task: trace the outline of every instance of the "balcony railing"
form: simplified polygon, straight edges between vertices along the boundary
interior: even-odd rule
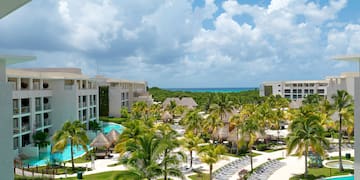
[[[13,134],[19,134],[20,132],[20,128],[18,127],[14,127],[13,130]]]
[[[30,111],[30,107],[28,106],[24,106],[22,107],[21,108],[21,113],[29,113]]]
[[[51,109],[51,105],[49,104],[44,104],[44,110],[48,110]]]
[[[36,105],[35,109],[37,110],[35,111],[41,111],[42,110],[41,105]]]
[[[19,114],[19,108],[13,108],[13,115],[15,115]]]
[[[44,119],[44,126],[52,125],[51,124],[51,120],[49,119]]]
[[[87,103],[85,102],[83,102],[83,106],[81,107],[86,107],[87,105]]]
[[[30,131],[30,125],[28,124],[23,124],[22,127],[22,132],[25,132]]]

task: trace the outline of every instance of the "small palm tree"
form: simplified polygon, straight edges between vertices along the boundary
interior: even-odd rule
[[[61,130],[56,131],[55,133],[52,137],[54,143],[53,147],[52,152],[63,151],[70,141],[71,155],[72,169],[74,170],[75,169],[74,164],[74,160],[73,153],[74,155],[73,148],[75,146],[81,146],[86,152],[88,151],[87,144],[89,140],[86,134],[86,131],[84,125],[79,121],[77,120],[72,122],[68,121],[65,122]]]
[[[344,171],[343,165],[342,162],[342,153],[341,148],[342,142],[342,128],[344,117],[346,117],[348,116],[344,114],[347,112],[351,112],[348,110],[353,107],[352,99],[351,95],[347,92],[343,90],[338,90],[336,94],[332,96],[332,98],[334,101],[334,107],[336,110],[338,114],[339,118],[339,169],[340,171]]]
[[[184,138],[182,142],[184,148],[185,148],[189,151],[190,157],[190,168],[192,168],[193,158],[193,151],[197,150],[199,144],[203,143],[203,140],[198,136],[194,135],[194,133],[190,131],[184,135]]]
[[[48,146],[51,143],[48,140],[48,133],[40,131],[38,132],[36,132],[33,136],[33,138],[35,145],[39,147],[39,148],[43,148]]]
[[[128,169],[117,174],[114,179],[148,179],[150,180],[161,175],[162,171],[161,167],[157,162],[164,151],[165,146],[157,136],[153,133],[146,133],[139,136],[137,141],[134,143],[127,143],[127,149],[130,153],[130,157],[124,157],[121,161]]]
[[[213,164],[217,163],[221,158],[222,160],[222,153],[223,155],[226,151],[226,147],[222,145],[218,145],[210,144],[211,145],[207,145],[200,148],[198,152],[201,161],[209,165],[209,168],[210,180],[212,180],[212,178]]]
[[[123,124],[124,128],[123,132],[122,132],[116,145],[115,146],[115,151],[121,154],[123,154],[128,151],[128,146],[127,144],[137,143],[139,137],[149,131],[149,127],[148,129],[141,120],[132,120],[128,121]]]
[[[203,123],[204,121],[202,117],[199,113],[199,110],[190,110],[180,122],[180,124],[184,125],[186,129],[187,132],[192,131],[193,131],[195,135],[199,134],[203,128]]]
[[[210,132],[210,136],[213,141],[213,139],[214,135],[215,137],[215,132],[220,129],[220,128],[224,126],[224,121],[219,118],[218,114],[214,113],[211,113],[206,119],[206,120],[203,125],[204,125],[204,128],[208,131],[206,132]]]
[[[307,163],[307,159],[310,147],[315,152],[321,154],[319,155],[324,155],[324,147],[327,147],[329,145],[329,141],[325,137],[325,132],[323,128],[320,123],[320,118],[318,114],[314,112],[314,107],[310,105],[307,105],[300,108],[299,112],[290,126],[290,132],[287,138],[287,154],[290,154],[296,148],[296,153],[300,158],[304,153],[305,159],[305,171],[304,176],[306,179],[308,172]]]

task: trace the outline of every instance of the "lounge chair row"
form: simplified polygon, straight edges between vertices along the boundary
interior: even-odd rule
[[[272,174],[278,169],[285,165],[285,163],[277,160],[272,160],[263,164],[252,173],[248,180],[264,180],[268,179],[271,175]]]
[[[214,172],[213,176],[215,180],[227,180],[232,176],[240,169],[250,164],[250,158],[247,156],[245,156],[240,158],[225,165]]]

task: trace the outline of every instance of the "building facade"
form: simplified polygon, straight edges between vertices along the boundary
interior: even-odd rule
[[[97,121],[99,116],[98,107],[98,89],[95,81],[82,74],[80,69],[72,68],[44,68],[40,69],[25,69],[7,70],[7,82],[10,84],[12,93],[12,137],[14,157],[21,153],[30,155],[38,153],[36,147],[32,146],[32,135],[39,131],[46,132],[51,136],[55,131],[61,128],[65,121],[69,121],[80,120],[88,129],[90,121]]]
[[[146,102],[148,104],[152,104],[153,102],[151,95],[147,91],[147,82],[143,81],[132,81],[126,80],[112,79],[106,78],[102,76],[98,76],[95,78],[98,83],[100,87],[106,87],[106,91],[107,96],[102,98],[105,98],[108,103],[108,116],[119,117],[121,116],[120,111],[123,108],[127,108],[129,112],[133,104],[140,101]]]
[[[260,96],[280,95],[282,97],[290,99],[293,101],[300,101],[308,95],[311,94],[317,94],[322,97],[326,97],[327,99],[331,100],[331,96],[336,93],[337,90],[345,90],[354,97],[355,91],[354,86],[355,78],[359,73],[346,72],[341,74],[340,76],[329,76],[324,79],[326,80],[314,80],[292,81],[288,81],[266,82],[262,83],[260,87]]]

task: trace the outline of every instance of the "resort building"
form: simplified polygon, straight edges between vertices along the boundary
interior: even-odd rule
[[[279,96],[284,97],[290,99],[294,102],[301,102],[303,98],[310,94],[317,94],[322,97],[326,97],[327,99],[331,100],[331,96],[336,93],[337,90],[345,90],[354,97],[354,90],[355,92],[354,85],[355,77],[358,76],[358,73],[347,72],[342,74],[339,76],[329,76],[324,79],[326,80],[314,80],[292,81],[263,82],[260,87],[260,96],[281,95]]]
[[[11,64],[19,63],[35,59],[35,57],[6,56],[0,56],[0,117],[0,144],[4,145],[0,150],[0,162],[3,163],[0,167],[0,171],[1,179],[14,179],[13,167],[12,148],[11,144],[12,140],[12,126],[11,121],[12,115],[11,106],[8,105],[11,104],[11,87],[6,81],[6,65]],[[8,15],[17,9],[21,7],[31,0],[19,0],[15,1],[11,0],[2,0],[0,3],[0,19],[1,19]]]
[[[14,157],[20,153],[35,157],[38,153],[38,148],[31,145],[32,141],[32,135],[39,131],[46,132],[51,136],[56,130],[60,129],[65,121],[69,121],[80,120],[88,129],[90,121],[97,121],[99,116],[98,107],[98,89],[95,81],[82,74],[80,69],[74,68],[40,68],[36,69],[9,69],[6,71],[8,84],[10,84],[12,92],[12,125],[13,123],[12,134]]]
[[[152,105],[153,101],[151,95],[147,91],[147,82],[123,80],[117,79],[112,79],[101,76],[96,76],[95,80],[98,82],[100,91],[100,101],[106,103],[102,103],[100,107],[100,111],[105,114],[100,114],[106,116],[119,117],[121,116],[120,111],[123,108],[127,108],[129,112],[132,106],[136,102],[142,101]]]

